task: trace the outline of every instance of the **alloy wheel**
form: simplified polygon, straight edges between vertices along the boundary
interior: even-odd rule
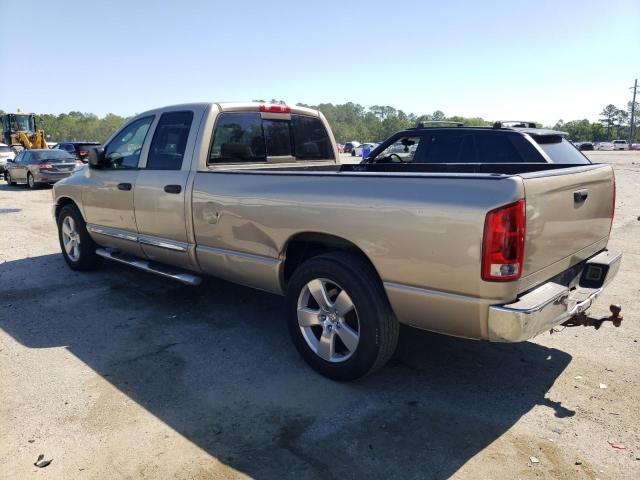
[[[301,290],[297,304],[297,317],[300,330],[307,344],[314,353],[324,360],[333,363],[343,362],[349,359],[357,349],[360,338],[360,324],[356,308],[346,290],[333,281],[321,278],[310,280]]]
[[[77,262],[80,258],[80,236],[77,230],[75,221],[71,216],[67,216],[63,221],[62,226],[62,239],[65,250],[68,256],[72,261]]]

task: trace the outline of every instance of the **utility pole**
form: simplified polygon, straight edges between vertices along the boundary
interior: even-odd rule
[[[629,146],[631,149],[631,145],[634,138],[635,116],[636,95],[638,80],[636,79],[633,87],[629,87],[633,89],[633,97],[631,109],[630,127],[629,132],[629,138],[628,140]]]

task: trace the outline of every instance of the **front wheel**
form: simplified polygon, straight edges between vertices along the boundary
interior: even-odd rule
[[[6,171],[5,174],[5,180],[7,184],[11,186],[15,186],[16,184],[17,183],[13,180],[9,171]]]
[[[63,256],[66,262],[71,269],[81,271],[88,271],[97,269],[102,264],[102,258],[95,253],[97,246],[93,241],[87,232],[86,225],[82,216],[75,205],[68,205],[62,208],[57,218],[59,240]]]
[[[336,252],[312,258],[299,267],[292,276],[287,289],[288,326],[293,342],[301,355],[311,367],[323,375],[336,380],[344,381],[356,379],[378,370],[390,359],[396,348],[399,328],[398,323],[390,308],[380,280],[372,266],[358,257],[341,252]]]

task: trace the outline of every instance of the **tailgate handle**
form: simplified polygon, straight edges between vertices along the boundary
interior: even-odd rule
[[[585,201],[587,199],[588,195],[588,191],[587,189],[584,189],[573,192],[574,200],[575,203],[581,203]]]

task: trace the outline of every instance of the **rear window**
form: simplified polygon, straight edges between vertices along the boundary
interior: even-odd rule
[[[228,162],[232,163],[243,162],[262,162],[266,160],[265,142],[262,127],[262,120],[259,113],[230,113],[221,114],[217,122],[214,134],[214,139],[210,155],[210,162]]]
[[[533,138],[543,150],[550,158],[553,163],[568,164],[589,164],[590,162],[576,147],[560,135],[532,135]]]
[[[322,121],[318,118],[299,115],[291,115],[291,120],[285,119],[263,119],[259,113],[246,112],[248,113],[225,113],[221,114],[216,124],[213,142],[209,158],[209,163],[250,163],[267,161],[267,157],[294,157],[298,160],[334,159],[334,155],[331,141]]]
[[[320,159],[333,159],[334,157],[330,139],[326,130],[320,118],[297,115],[292,115],[292,122],[295,151],[295,156],[299,159],[309,160]]]
[[[290,125],[290,121],[274,120],[263,120],[262,124],[264,132],[267,154],[270,156],[292,156],[292,151]]]
[[[75,158],[67,152],[62,150],[49,150],[47,151],[36,151],[32,152],[34,156],[35,160],[40,161],[46,160],[56,162],[56,161],[75,160]]]

